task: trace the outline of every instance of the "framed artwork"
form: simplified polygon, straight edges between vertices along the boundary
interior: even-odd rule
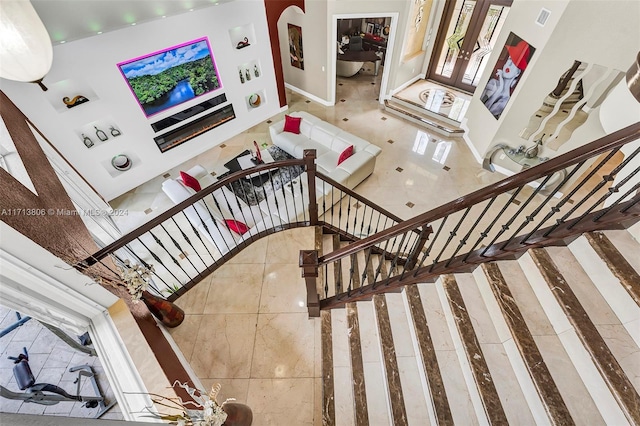
[[[303,48],[302,44],[302,40],[301,27],[288,23],[288,34],[290,54],[290,59],[291,65],[300,69],[304,70]]]
[[[145,115],[149,117],[202,95],[221,88],[221,82],[207,37],[198,39],[117,64],[130,89]]]
[[[482,93],[480,99],[496,119],[500,117],[510,99],[512,93],[519,82],[523,73],[527,67],[536,49],[528,43],[512,32],[511,32],[506,40],[505,45],[493,69],[492,75]]]

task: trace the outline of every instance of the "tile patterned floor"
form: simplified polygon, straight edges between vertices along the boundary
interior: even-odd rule
[[[231,397],[250,406],[254,415],[253,425],[320,425],[321,378],[320,337],[319,320],[309,318],[305,307],[306,289],[297,263],[300,247],[313,248],[315,239],[314,230],[309,227],[282,232],[257,241],[183,296],[177,302],[187,313],[184,324],[169,331],[206,389],[219,382],[222,386],[219,401]]]
[[[75,394],[77,373],[70,373],[68,368],[79,365],[90,365],[94,370],[96,377],[106,399],[110,402],[115,400],[113,393],[103,371],[99,358],[89,356],[72,348],[32,318],[21,326],[0,338],[0,384],[13,392],[21,392],[13,376],[13,362],[7,359],[8,356],[18,356],[26,346],[29,355],[29,364],[37,383],[52,383],[64,389],[71,394]],[[91,409],[82,406],[81,402],[62,402],[49,406],[15,400],[0,398],[0,413],[11,413],[45,415],[68,417],[92,418],[99,412],[99,408]],[[4,329],[15,322],[16,318],[15,312],[0,305],[0,329]],[[117,404],[103,415],[101,419],[123,420],[123,416]],[[84,379],[81,395],[95,395],[90,381]]]

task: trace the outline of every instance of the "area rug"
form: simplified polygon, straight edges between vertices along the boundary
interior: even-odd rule
[[[269,180],[259,186],[254,186],[250,180],[246,179],[239,179],[226,186],[235,193],[234,194],[248,205],[253,206],[258,204],[276,191],[281,189],[283,185],[289,182],[299,176],[305,171],[303,166],[287,166],[279,169],[271,173]],[[280,161],[295,158],[276,146],[271,146],[267,149],[275,161]],[[218,177],[220,179],[232,173],[228,172]]]

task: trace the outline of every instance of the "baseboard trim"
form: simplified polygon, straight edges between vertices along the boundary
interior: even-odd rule
[[[285,87],[297,93],[325,106],[333,106],[335,103],[330,102],[310,93],[307,92],[292,85],[288,83],[285,83]]]

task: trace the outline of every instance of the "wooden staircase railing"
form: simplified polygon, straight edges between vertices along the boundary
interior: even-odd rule
[[[640,220],[640,147],[630,144],[640,138],[640,122],[625,128],[503,180],[408,220],[401,222],[323,256],[318,256],[315,265],[301,264],[311,278],[313,268],[330,268],[340,261],[371,258],[373,247],[383,250],[385,258],[377,261],[379,265],[386,262],[390,273],[380,281],[377,273],[373,283],[356,288],[347,287],[345,291],[326,291],[319,303],[321,309],[343,306],[348,302],[370,298],[374,294],[389,291],[403,285],[433,279],[443,273],[450,273],[473,269],[479,263],[504,258],[515,258],[530,248],[561,243],[588,231],[623,227]],[[563,170],[567,172],[558,184],[548,185],[554,173]],[[626,145],[624,159],[618,163],[616,154]],[[364,284],[367,273],[365,268],[350,268],[364,272],[359,282]],[[315,259],[307,254],[306,259]]]

